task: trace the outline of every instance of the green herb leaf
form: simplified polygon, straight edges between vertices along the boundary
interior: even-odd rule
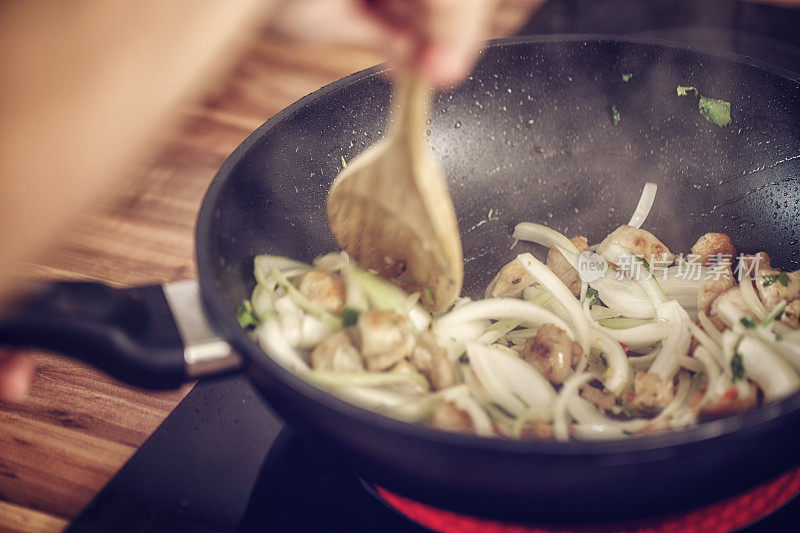
[[[751,329],[755,328],[756,324],[754,320],[750,317],[745,316],[740,319],[740,321],[746,328]]]
[[[621,74],[622,81],[626,83],[633,77],[633,74],[631,73],[626,73],[628,74],[622,73],[624,74]]]
[[[343,169],[347,168],[347,163],[343,155],[341,157],[341,164]]]
[[[487,215],[487,219],[491,219],[493,214],[494,214],[494,209],[492,208],[490,208]]]
[[[617,127],[621,119],[621,116],[615,104],[612,104],[611,109],[611,110],[613,125]]]
[[[236,314],[237,320],[242,328],[246,328],[259,326],[259,322],[258,318],[255,314],[251,303],[249,300],[245,300],[237,307]]]
[[[778,274],[766,274],[762,276],[762,286],[766,288],[772,285],[776,282],[778,282],[785,287],[787,287],[790,280],[786,272],[781,272]]]
[[[360,314],[359,310],[351,308],[345,308],[342,312],[342,322],[345,327],[352,326],[356,324]]]
[[[687,96],[690,91],[694,91],[695,95],[695,96],[699,96],[699,92],[695,87],[691,86],[677,86],[676,90],[678,96]]]
[[[699,102],[699,110],[701,114],[706,120],[715,124],[720,127],[724,127],[731,122],[731,113],[730,115],[731,105],[729,102],[709,97],[701,96]]]
[[[596,303],[599,298],[599,292],[595,289],[590,286],[587,290],[585,298],[588,302],[589,308],[590,308]]]
[[[429,287],[425,287],[422,292],[422,298],[423,302],[427,305],[433,305],[434,301],[432,292],[430,288]]]
[[[734,381],[737,380],[745,378],[745,370],[742,356],[738,350],[744,336],[741,336],[738,340],[735,346],[734,350],[734,354],[731,360],[731,368]]]

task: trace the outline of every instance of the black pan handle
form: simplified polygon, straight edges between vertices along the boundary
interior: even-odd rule
[[[217,337],[205,321],[196,280],[164,285],[119,289],[95,282],[56,282],[38,286],[31,297],[0,318],[0,344],[9,347],[34,347],[62,353],[85,361],[126,382],[143,387],[159,389],[176,387],[185,381],[207,374],[238,368],[242,360],[226,342]]]

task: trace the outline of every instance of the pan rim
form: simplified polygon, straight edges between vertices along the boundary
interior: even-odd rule
[[[672,449],[688,449],[711,440],[736,434],[741,436],[762,431],[783,416],[800,413],[800,392],[783,400],[722,419],[698,423],[691,427],[619,440],[558,442],[554,441],[490,438],[446,432],[420,424],[400,421],[350,403],[314,386],[278,364],[237,324],[233,311],[228,313],[222,290],[215,282],[214,269],[217,262],[211,254],[211,240],[214,212],[221,191],[249,150],[276,126],[310,103],[366,79],[389,71],[387,64],[379,64],[332,82],[296,101],[274,115],[247,137],[227,158],[214,177],[203,199],[196,223],[195,244],[202,300],[208,320],[218,332],[246,357],[249,364],[257,365],[283,384],[321,408],[358,424],[364,424],[400,435],[405,438],[427,441],[434,444],[516,455],[536,455],[554,458],[581,456],[598,459],[619,454],[627,454],[629,463],[637,462],[635,456]],[[662,39],[590,34],[554,34],[556,35],[515,37],[489,41],[481,50],[528,44],[559,42],[610,42],[676,49],[743,64],[799,84],[800,75],[768,63],[734,53],[699,50],[691,46]]]

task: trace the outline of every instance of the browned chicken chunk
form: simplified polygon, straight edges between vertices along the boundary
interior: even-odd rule
[[[737,251],[728,235],[721,233],[706,233],[700,237],[691,249],[691,254],[698,256],[697,261],[706,266],[712,266],[722,260],[728,261],[732,263],[735,260]]]
[[[563,383],[573,371],[573,367],[578,363],[582,354],[582,348],[578,343],[571,340],[565,331],[552,324],[543,324],[535,336],[527,340],[522,351],[523,358],[539,370],[550,381],[557,384]]]
[[[500,298],[505,297],[520,298],[525,288],[532,284],[534,280],[530,273],[526,270],[520,262],[515,258],[504,266],[496,275],[490,283],[486,290],[485,297]]]
[[[638,411],[649,414],[655,414],[668,405],[674,396],[674,385],[672,380],[665,380],[656,374],[652,374],[642,371],[637,371],[634,380],[634,389],[631,396],[629,396],[629,406]]]
[[[356,327],[359,335],[361,352],[365,359],[368,370],[385,370],[410,355],[415,347],[415,337],[408,322],[407,318],[392,311],[382,310],[372,310],[359,315]]]
[[[337,276],[327,271],[320,269],[314,269],[303,274],[300,278],[298,285],[298,290],[312,302],[317,306],[329,312],[338,314],[342,311],[345,300],[345,287],[343,281]]]
[[[714,300],[724,292],[735,285],[733,274],[729,265],[721,274],[718,279],[712,279],[705,283],[698,294],[698,310],[707,314]]]
[[[423,334],[418,337],[416,345],[410,357],[410,361],[418,371],[424,375],[431,384],[434,390],[441,390],[454,385],[456,381],[455,371],[447,356],[447,351],[438,345],[433,337],[427,334]]]
[[[559,250],[555,249],[550,249],[547,254],[546,265],[570,290],[576,296],[580,296],[581,285],[581,281],[578,273],[567,260]],[[569,240],[577,247],[579,253],[588,250],[588,240],[582,236],[576,236]]]
[[[311,361],[311,365],[314,370],[329,371],[356,372],[364,370],[363,358],[354,345],[351,338],[346,331],[339,331],[318,345],[312,352],[310,357]]]
[[[625,225],[622,225],[607,236],[600,244],[597,250],[598,254],[605,256],[609,246],[612,244],[616,244],[634,254],[641,256],[651,263],[655,261],[662,261],[667,264],[671,264],[674,260],[675,256],[670,251],[660,240],[651,233],[645,230]]]
[[[601,390],[589,384],[583,384],[580,389],[580,396],[594,405],[599,409],[603,411],[611,411],[617,406],[615,396],[610,392],[605,390]]]
[[[721,331],[725,329],[726,325],[717,314],[718,308],[722,302],[728,302],[741,312],[749,316],[750,311],[742,296],[738,286],[733,286],[721,292],[718,297],[714,299],[709,308],[709,320]]]
[[[530,438],[544,440],[555,440],[555,435],[552,423],[546,422],[540,420],[538,421],[529,421],[525,422],[522,428],[520,437],[525,438]]]
[[[768,268],[759,268],[756,286],[760,297],[765,307],[769,310],[782,301],[789,301],[800,298],[800,271],[792,272],[783,272],[779,270]]]
[[[474,425],[468,413],[459,408],[452,402],[445,400],[439,400],[433,409],[431,421],[431,426],[443,430],[464,433],[474,433]]]
[[[795,299],[788,304],[780,320],[785,324],[794,329],[800,328],[800,299]]]

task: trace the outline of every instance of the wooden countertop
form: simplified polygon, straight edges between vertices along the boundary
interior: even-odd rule
[[[332,81],[381,61],[377,51],[355,45],[335,47],[297,42],[267,28],[250,41],[232,68],[199,101],[183,106],[175,127],[158,139],[160,149],[153,160],[132,172],[126,189],[110,204],[87,214],[64,234],[64,240],[45,258],[29,267],[34,276],[47,278],[92,279],[124,286],[174,281],[196,277],[193,244],[194,221],[205,190],[222,162],[250,132],[290,103]],[[126,386],[81,363],[37,351],[31,354],[38,369],[28,399],[20,404],[0,403],[0,531],[61,531],[70,523],[158,426],[191,389],[190,383],[175,391],[153,393]],[[519,21],[516,13],[528,4],[527,0],[513,0],[495,33],[502,34]]]

